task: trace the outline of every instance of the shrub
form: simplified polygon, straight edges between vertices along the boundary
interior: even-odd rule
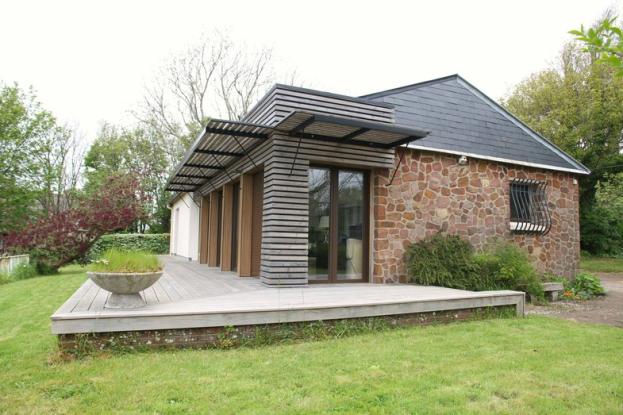
[[[8,283],[13,281],[10,275],[6,273],[0,273],[0,285]]]
[[[30,263],[23,263],[16,266],[11,273],[12,279],[17,280],[32,278],[38,275],[37,269],[35,265]]]
[[[106,251],[100,258],[89,265],[87,270],[95,272],[153,272],[161,270],[162,268],[156,255],[150,253],[139,251],[124,251],[112,248]]]
[[[602,206],[591,206],[582,209],[580,221],[581,223],[581,243],[582,249],[595,255],[600,255],[617,256],[622,254],[623,250],[623,217],[616,215],[613,211]]]
[[[532,294],[540,299],[544,297],[543,289],[536,272],[530,263],[526,254],[518,248],[508,243],[502,243],[483,253],[475,254],[470,244],[454,234],[446,236],[439,234],[430,238],[411,244],[407,250],[407,270],[410,281],[418,284],[439,286],[476,291],[506,289],[522,291]]]
[[[463,289],[485,289],[486,283],[479,281],[479,277],[473,257],[473,249],[470,244],[459,237],[451,235],[447,236],[438,234],[430,238],[411,244],[406,251],[406,263],[408,276],[411,282],[424,285],[432,285]]]
[[[483,279],[490,282],[489,289],[508,289],[522,291],[531,294],[539,299],[544,299],[544,291],[538,275],[528,258],[526,253],[515,246],[508,243],[502,243],[497,245],[492,249],[484,253],[478,254],[474,258]]]
[[[565,287],[565,291],[571,292],[575,298],[582,299],[588,299],[598,295],[604,295],[605,291],[598,277],[586,272],[582,272],[572,281]]]
[[[97,259],[106,251],[113,248],[125,251],[143,251],[155,254],[164,254],[168,253],[169,247],[169,234],[109,234],[104,235],[93,244],[85,256],[86,262],[91,262]]]
[[[9,234],[4,240],[6,251],[13,253],[28,253],[40,272],[56,271],[60,266],[83,257],[88,249],[101,235],[124,229],[145,215],[144,205],[147,199],[138,191],[138,182],[132,175],[115,175],[108,178],[92,196],[81,201],[78,207],[66,210],[29,224],[25,229]]]
[[[23,263],[18,265],[13,269],[11,273],[0,273],[0,285],[3,284],[19,280],[31,278],[36,277],[38,274],[36,266],[33,264],[27,263]]]

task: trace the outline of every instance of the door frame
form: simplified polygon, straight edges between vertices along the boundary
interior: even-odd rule
[[[309,166],[310,169],[315,168],[329,169],[330,203],[329,236],[329,255],[328,262],[329,266],[326,280],[309,280],[310,284],[360,283],[369,282],[369,274],[370,230],[370,171],[365,169],[337,165],[319,164],[314,163]],[[336,225],[338,221],[338,197],[339,171],[351,171],[363,173],[363,216],[362,220],[363,224],[362,235],[362,279],[357,279],[339,280],[337,277],[338,259],[337,250],[339,240],[338,230]]]

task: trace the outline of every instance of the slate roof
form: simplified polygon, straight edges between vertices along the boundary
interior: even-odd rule
[[[524,124],[494,101],[458,75],[452,75],[446,77],[367,95],[360,98],[382,102],[394,105],[396,124],[415,127],[430,131],[428,136],[410,145],[412,147],[475,157],[511,163],[584,174],[591,173],[587,168]]]

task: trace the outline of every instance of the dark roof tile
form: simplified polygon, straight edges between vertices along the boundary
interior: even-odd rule
[[[589,173],[588,169],[528,127],[472,85],[456,74],[446,77],[372,94],[361,98],[388,103],[394,106],[396,124],[415,127],[430,131],[428,136],[413,144],[418,147],[455,153],[465,153],[489,158],[500,159],[559,170],[569,170],[581,173]]]

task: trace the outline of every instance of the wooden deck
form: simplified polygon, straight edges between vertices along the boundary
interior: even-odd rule
[[[110,293],[99,288],[88,279],[51,317],[53,334],[58,334],[214,327],[321,320],[404,314],[509,305],[515,306],[518,314],[523,315],[524,293],[511,291],[474,292],[437,287],[408,285],[344,284],[327,284],[293,288],[275,288],[263,286],[258,279],[237,277],[234,273],[224,272],[203,265],[173,257],[165,257],[165,274],[155,285],[141,293],[148,305],[140,309],[124,310],[114,310],[103,308]]]

